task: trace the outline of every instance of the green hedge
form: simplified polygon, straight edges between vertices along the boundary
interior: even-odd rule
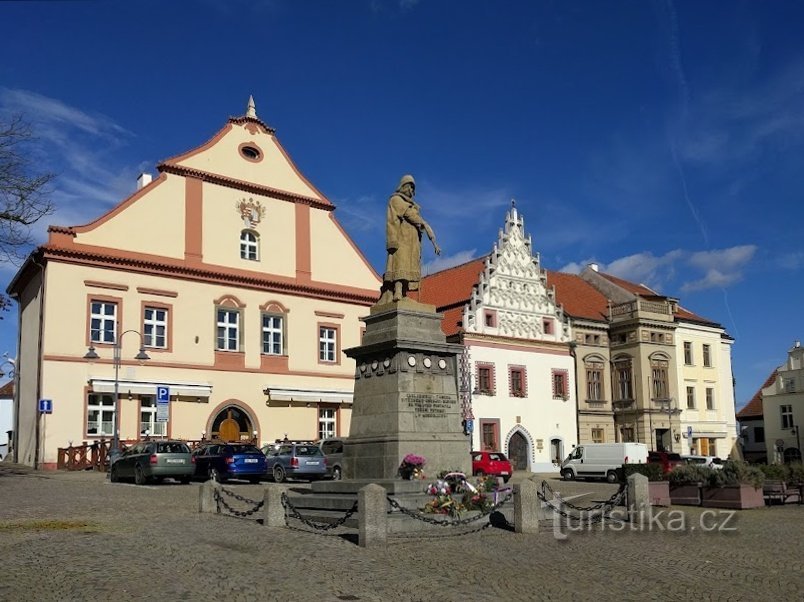
[[[646,476],[649,481],[660,481],[664,480],[664,477],[661,464],[656,463],[646,463],[642,464],[624,464],[621,469],[622,473],[622,481],[632,474],[640,474]]]
[[[773,480],[784,481],[789,484],[794,485],[804,481],[804,464],[799,462],[788,464],[781,464],[759,465],[757,466],[762,472],[767,480]]]

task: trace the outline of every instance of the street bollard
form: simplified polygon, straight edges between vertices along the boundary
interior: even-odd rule
[[[538,533],[541,521],[546,519],[546,514],[538,495],[538,485],[530,479],[526,479],[521,484],[514,486],[514,528],[516,533]]]
[[[201,485],[199,489],[199,513],[218,513],[218,504],[216,498],[216,494],[219,493],[220,488],[220,484],[213,480],[208,480]]]
[[[631,522],[637,524],[642,524],[647,517],[650,507],[648,477],[635,473],[627,477],[627,498],[628,512]]]
[[[387,538],[387,494],[385,488],[376,484],[370,484],[361,488],[358,492],[359,547],[372,547],[386,544]]]
[[[286,524],[285,513],[285,509],[282,503],[282,497],[287,491],[286,487],[277,485],[273,485],[265,488],[264,496],[263,517],[263,525],[273,527],[284,527]]]

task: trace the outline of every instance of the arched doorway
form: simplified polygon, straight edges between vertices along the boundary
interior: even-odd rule
[[[226,441],[232,441],[251,440],[253,431],[253,421],[244,410],[236,406],[227,406],[220,411],[215,417],[212,424],[211,433],[211,438]]]
[[[526,438],[520,431],[516,431],[511,436],[508,445],[508,454],[514,469],[515,470],[528,470],[529,448],[528,442]]]
[[[801,462],[802,456],[800,450],[796,448],[791,448],[784,449],[783,456],[785,464],[796,462]]]
[[[551,461],[556,464],[560,464],[564,457],[563,448],[563,443],[561,439],[555,438],[551,440],[550,446],[551,452]]]

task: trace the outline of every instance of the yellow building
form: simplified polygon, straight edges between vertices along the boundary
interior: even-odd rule
[[[341,350],[360,344],[361,317],[377,299],[381,279],[334,218],[334,205],[300,173],[267,124],[258,118],[251,99],[245,116],[232,119],[204,145],[158,164],[158,178],[140,177],[137,192],[90,224],[70,227],[50,226],[48,241],[34,251],[9,285],[8,293],[19,302],[18,396],[15,402],[14,446],[18,462],[45,467],[55,466],[58,448],[112,438],[119,408],[119,438],[126,442],[147,435],[194,439],[218,437],[230,440],[312,439],[348,433],[354,366]],[[40,414],[39,401],[52,401],[52,413]],[[168,404],[160,404],[159,387],[170,396]],[[140,350],[150,359],[137,360]]]

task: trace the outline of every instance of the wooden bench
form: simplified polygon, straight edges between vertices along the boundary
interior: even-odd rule
[[[763,495],[767,503],[777,502],[783,504],[796,502],[802,504],[802,485],[788,485],[785,481],[777,480],[772,480],[764,482],[763,489]]]

